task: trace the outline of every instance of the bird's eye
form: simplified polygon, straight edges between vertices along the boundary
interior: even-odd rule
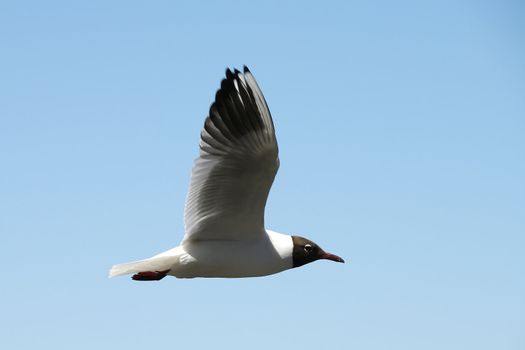
[[[304,251],[308,254],[312,251],[313,248],[312,247],[310,244],[306,244],[304,247]]]

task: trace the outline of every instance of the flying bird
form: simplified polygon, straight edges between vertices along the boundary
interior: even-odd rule
[[[185,234],[179,246],[144,260],[115,265],[110,269],[109,277],[133,273],[132,279],[142,281],[159,280],[169,275],[179,278],[210,277],[230,278],[263,276],[302,266],[320,259],[325,259],[343,263],[343,258],[326,252],[314,242],[299,236],[283,234],[265,229],[264,222],[264,211],[270,189],[279,167],[278,148],[272,117],[262,93],[249,69],[245,66],[242,72],[228,69],[212,104],[200,135],[200,153],[194,163],[184,213]]]

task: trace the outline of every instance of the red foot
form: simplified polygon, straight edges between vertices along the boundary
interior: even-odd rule
[[[170,270],[167,270],[163,271],[152,271],[140,272],[132,276],[133,281],[134,280],[143,281],[153,281],[160,280],[165,277]]]

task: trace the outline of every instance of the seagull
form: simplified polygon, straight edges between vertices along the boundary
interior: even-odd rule
[[[194,162],[184,212],[185,235],[179,246],[144,260],[115,265],[110,270],[109,277],[132,274],[132,280],[145,281],[160,280],[168,275],[180,278],[208,277],[233,278],[266,276],[323,259],[344,263],[343,259],[336,255],[328,253],[315,243],[300,236],[284,234],[265,229],[264,220],[264,211],[270,189],[279,167],[278,147],[272,118],[264,97],[254,77],[245,65],[243,71],[228,69],[212,104],[200,135],[199,156]]]

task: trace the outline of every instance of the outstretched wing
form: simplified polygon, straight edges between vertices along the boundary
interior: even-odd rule
[[[216,94],[215,101],[211,106],[201,134],[199,158],[195,160],[192,172],[190,185],[185,208],[185,236],[183,241],[208,240],[231,240],[254,239],[265,233],[264,226],[264,210],[268,194],[279,166],[278,149],[272,118],[262,93],[249,69],[244,66],[244,72],[226,70],[226,76]]]

